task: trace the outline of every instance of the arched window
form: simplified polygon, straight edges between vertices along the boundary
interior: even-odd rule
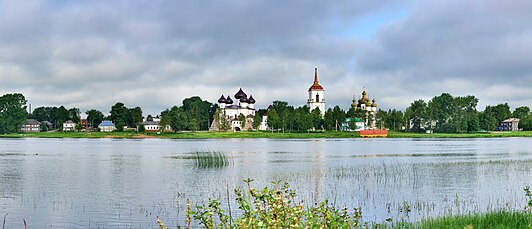
[[[316,102],[319,102],[319,94],[316,94]]]

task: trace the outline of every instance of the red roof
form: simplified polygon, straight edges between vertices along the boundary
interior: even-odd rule
[[[323,90],[323,87],[319,84],[318,79],[317,68],[315,68],[315,71],[314,82],[309,89],[310,90]]]

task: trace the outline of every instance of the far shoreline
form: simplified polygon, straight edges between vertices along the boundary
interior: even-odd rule
[[[233,138],[240,139],[255,139],[259,138],[274,139],[338,139],[361,138],[358,132],[326,131],[310,132],[306,133],[255,131],[225,132],[203,131],[188,131],[190,132],[164,133],[159,134],[155,133],[118,132],[45,132],[23,133],[8,134],[0,135],[0,138],[94,138],[131,139],[229,139]],[[468,133],[434,133],[433,134],[408,132],[390,131],[387,138],[494,138],[517,137],[532,137],[532,131],[498,132]]]

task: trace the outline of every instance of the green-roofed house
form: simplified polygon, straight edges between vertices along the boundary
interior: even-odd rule
[[[349,132],[354,131],[358,131],[366,129],[366,126],[364,121],[361,120],[363,119],[357,118],[347,118],[342,122],[341,127],[341,131],[347,131]],[[353,122],[354,122],[355,126],[355,129],[351,129],[352,125],[349,124]]]

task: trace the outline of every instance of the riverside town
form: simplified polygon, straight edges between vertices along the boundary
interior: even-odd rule
[[[66,228],[97,229],[289,229],[532,229],[532,1],[404,1],[248,1],[244,0],[216,1],[153,0],[101,1],[0,0],[0,229]]]

